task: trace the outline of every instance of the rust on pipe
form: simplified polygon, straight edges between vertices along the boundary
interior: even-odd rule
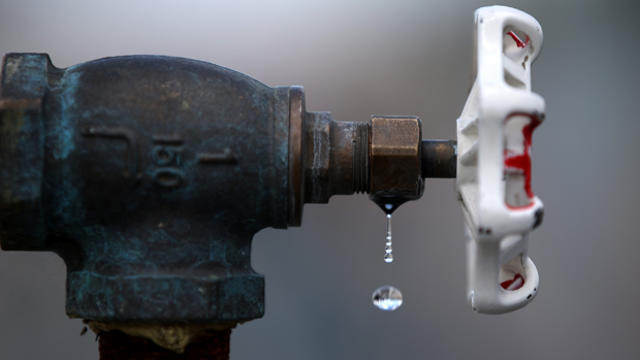
[[[100,360],[195,360],[199,360],[203,359],[212,360],[229,360],[229,346],[231,329],[216,331],[211,331],[204,333],[193,340],[185,349],[183,353],[178,353],[161,347],[155,344],[150,340],[140,337],[130,336],[118,331],[111,331],[99,333],[99,346]]]

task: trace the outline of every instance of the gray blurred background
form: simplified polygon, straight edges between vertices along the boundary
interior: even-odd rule
[[[394,215],[394,264],[383,263],[384,214],[363,195],[333,198],[329,205],[306,205],[302,227],[285,230],[264,229],[254,239],[252,264],[257,271],[266,275],[266,317],[240,326],[232,334],[231,359],[566,359],[640,359],[640,268],[637,206],[640,201],[637,154],[639,82],[640,6],[630,1],[510,1],[505,4],[527,11],[541,22],[545,36],[543,52],[533,67],[533,88],[547,100],[547,119],[534,136],[533,188],[545,203],[546,221],[531,236],[530,255],[540,270],[541,289],[536,300],[523,309],[500,317],[474,314],[465,300],[465,252],[462,214],[455,196],[453,180],[429,180],[422,200],[405,204]],[[164,54],[205,60],[243,72],[271,85],[305,85],[308,110],[330,110],[337,120],[366,121],[371,114],[413,114],[422,117],[424,138],[455,138],[455,123],[471,85],[473,10],[489,3],[482,1],[257,1],[253,2],[175,1],[0,1],[0,52],[47,52],[59,68],[102,57],[129,54]],[[98,359],[93,335],[80,336],[81,321],[67,319],[64,312],[65,267],[61,259],[50,253],[0,252],[0,359]],[[382,284],[392,284],[404,291],[405,303],[397,312],[384,313],[371,306],[370,292]]]

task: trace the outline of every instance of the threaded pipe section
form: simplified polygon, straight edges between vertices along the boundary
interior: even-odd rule
[[[353,191],[357,193],[367,192],[369,187],[369,124],[365,122],[356,123],[356,128],[353,140]]]

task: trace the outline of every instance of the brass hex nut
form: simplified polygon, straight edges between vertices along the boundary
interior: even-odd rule
[[[373,115],[371,121],[369,158],[370,164],[370,174],[369,193],[373,196],[380,196],[399,197],[408,200],[418,199],[422,194],[423,184],[421,173],[421,123],[419,117],[405,116],[383,116]]]

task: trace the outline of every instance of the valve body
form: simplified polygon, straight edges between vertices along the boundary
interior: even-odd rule
[[[5,57],[2,80],[2,160],[0,234],[3,250],[53,250],[67,263],[67,312],[70,316],[102,321],[203,322],[220,323],[249,320],[263,315],[263,278],[250,268],[251,236],[268,225],[283,228],[288,224],[288,185],[289,88],[271,88],[237,72],[194,60],[160,57],[121,57],[94,61],[62,70],[53,67],[45,54],[11,54]]]
[[[301,224],[303,203],[326,203],[332,195],[369,191],[374,201],[399,203],[419,198],[423,192],[421,130],[419,118],[374,116],[370,122],[335,122],[327,112],[307,112],[301,87],[269,87],[241,73],[200,61],[158,56],[129,56],[102,59],[62,69],[54,67],[46,54],[7,54],[3,61],[0,100],[0,159],[3,169],[0,175],[0,242],[4,250],[47,250],[57,252],[67,264],[67,315],[106,323],[215,324],[216,329],[263,316],[264,309],[264,279],[250,267],[251,238],[264,227],[284,228]]]

